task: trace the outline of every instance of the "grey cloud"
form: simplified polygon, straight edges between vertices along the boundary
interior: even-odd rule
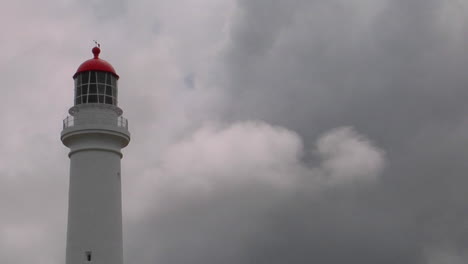
[[[394,221],[410,221],[417,246],[412,248],[417,255],[429,248],[447,248],[446,243],[458,256],[465,257],[466,235],[462,222],[466,222],[464,203],[466,196],[460,186],[465,186],[468,152],[462,143],[467,140],[465,99],[468,93],[466,71],[468,58],[465,51],[466,24],[462,18],[466,12],[448,1],[356,1],[351,4],[346,1],[298,1],[290,5],[295,9],[282,14],[281,5],[271,1],[239,1],[240,13],[244,13],[233,32],[234,43],[227,54],[226,68],[230,75],[229,97],[231,101],[224,115],[231,120],[253,117],[296,130],[308,143],[325,129],[350,124],[377,141],[386,150],[389,163],[377,193],[370,196],[369,200],[384,199],[387,205],[395,210],[388,218]],[[350,244],[334,247],[337,252],[345,251]],[[399,263],[415,263],[403,256]],[[364,211],[370,214],[380,209],[372,207]],[[255,28],[264,28],[266,32],[258,32]],[[315,159],[312,152],[307,159]],[[359,243],[358,236],[352,242]],[[282,21],[279,27],[276,21]]]
[[[392,221],[387,218],[389,213],[366,201],[367,196],[356,192],[372,192],[375,181],[368,176],[379,178],[384,160],[383,153],[366,139],[349,128],[342,128],[331,131],[317,141],[323,162],[319,167],[311,167],[301,161],[301,154],[304,147],[296,134],[284,128],[270,126],[263,123],[243,122],[224,127],[210,125],[197,131],[190,137],[173,146],[162,159],[161,170],[156,172],[154,180],[146,183],[152,191],[146,191],[150,196],[145,211],[151,213],[131,224],[128,233],[128,260],[141,258],[142,263],[161,262],[165,263],[180,262],[202,263],[206,262],[241,263],[307,263],[319,261],[329,263],[340,263],[350,259],[367,263],[422,263],[415,237],[401,231],[409,228],[405,222]],[[360,149],[356,155],[348,155],[349,145],[354,145],[352,149]],[[343,164],[355,168],[347,172],[341,171]],[[148,243],[146,248],[137,248],[140,243]]]
[[[124,18],[127,11],[127,3],[123,0],[116,1],[91,1],[84,5],[95,13],[95,18],[99,21],[110,21],[110,22]]]

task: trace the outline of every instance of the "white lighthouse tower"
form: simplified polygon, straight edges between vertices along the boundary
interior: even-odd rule
[[[122,218],[121,199],[121,149],[128,145],[130,138],[127,120],[122,117],[122,111],[118,106],[118,89],[117,82],[119,77],[111,64],[99,58],[100,48],[95,46],[92,50],[95,57],[81,64],[74,76],[74,106],[70,108],[68,117],[63,121],[63,129],[61,136],[62,143],[69,148],[70,169],[69,199],[66,256],[66,264],[123,264]]]

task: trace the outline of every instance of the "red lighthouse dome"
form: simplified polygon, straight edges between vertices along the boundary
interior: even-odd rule
[[[80,73],[90,71],[94,71],[107,72],[111,73],[118,79],[119,77],[116,72],[112,65],[108,62],[104,60],[99,58],[99,55],[101,51],[99,47],[94,47],[92,50],[93,55],[94,53],[94,58],[86,61],[81,64],[78,68],[76,72],[73,77],[74,78]]]
[[[104,104],[117,106],[118,82],[119,77],[111,64],[106,61],[99,58],[100,50],[99,46],[92,48],[94,58],[88,60],[81,64],[74,75],[75,91],[75,106],[93,104]]]

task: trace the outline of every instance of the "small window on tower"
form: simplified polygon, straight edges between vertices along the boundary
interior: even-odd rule
[[[106,89],[106,95],[111,96],[112,96],[112,87],[111,86],[107,86]]]
[[[82,75],[82,83],[84,84],[89,83],[89,72],[83,72]]]
[[[86,103],[98,103],[98,100],[97,95],[93,94],[89,94],[91,95],[88,95],[88,102]]]
[[[112,105],[113,104],[112,99],[112,97],[110,97],[106,96],[105,99],[105,103],[107,104],[111,104]]]
[[[90,251],[86,251],[85,254],[86,260],[87,262],[91,262],[92,260],[92,252]]]
[[[89,73],[92,75],[90,75],[90,79],[89,83],[96,83],[96,77],[97,73],[93,71]]]
[[[106,73],[104,72],[97,72],[98,83],[105,83],[106,75]]]
[[[95,84],[90,84],[89,87],[89,93],[92,94],[96,94],[97,92],[97,85]]]
[[[99,84],[98,87],[98,94],[104,95],[105,93],[105,85],[103,84]]]
[[[116,85],[116,77],[112,75],[111,78],[111,85],[114,85],[112,86]]]
[[[112,82],[111,81],[112,75],[111,74],[107,74],[106,77],[106,83],[107,85],[111,85]]]

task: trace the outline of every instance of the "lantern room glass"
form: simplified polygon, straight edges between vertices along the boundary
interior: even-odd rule
[[[75,105],[85,104],[90,103],[97,103],[104,104],[117,105],[117,95],[118,91],[117,86],[117,77],[111,73],[107,72],[95,71],[88,71],[77,74],[75,78]]]

